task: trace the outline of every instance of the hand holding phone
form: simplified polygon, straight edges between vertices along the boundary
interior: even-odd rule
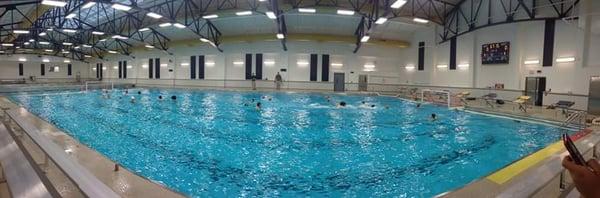
[[[571,139],[568,135],[569,134],[564,133],[562,136],[563,141],[564,145],[569,153],[575,164],[588,167],[587,166],[587,164],[585,160],[581,154],[578,150],[575,145]]]

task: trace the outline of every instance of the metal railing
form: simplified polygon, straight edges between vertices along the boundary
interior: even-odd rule
[[[91,172],[76,162],[67,155],[67,153],[56,144],[42,134],[40,130],[27,121],[25,116],[19,111],[26,111],[22,108],[19,109],[5,110],[4,120],[5,126],[17,126],[21,129],[19,130],[15,128],[7,127],[16,134],[18,141],[31,141],[41,152],[43,156],[43,170],[47,171],[50,166],[50,161],[53,163],[54,167],[57,167],[58,171],[62,172],[68,179],[81,193],[84,197],[101,198],[120,197],[109,187],[96,178]],[[24,148],[21,148],[22,151],[31,152]]]

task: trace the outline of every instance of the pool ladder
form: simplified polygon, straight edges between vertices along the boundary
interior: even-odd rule
[[[575,127],[572,127],[581,130],[584,128],[585,128],[585,119],[587,115],[588,114],[584,111],[576,111],[578,112],[574,112],[570,115],[562,122],[560,126],[563,127],[567,127],[575,125]]]

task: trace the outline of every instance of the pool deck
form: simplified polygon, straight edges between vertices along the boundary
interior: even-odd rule
[[[75,160],[84,167],[91,171],[98,179],[106,184],[119,195],[123,197],[143,197],[147,198],[186,197],[165,187],[138,175],[122,167],[118,171],[114,171],[114,162],[96,151],[82,144],[59,129],[33,114],[27,112],[27,120],[42,131],[43,135],[49,138],[60,147],[71,150],[70,155]],[[62,197],[68,198],[73,197],[84,197],[79,191],[59,170],[50,163],[51,165],[47,170],[47,176],[56,188]],[[31,154],[36,162],[43,163],[43,155],[36,149],[29,149],[35,146],[33,142],[23,141],[24,145]],[[3,96],[0,96],[0,107],[5,108],[21,108]],[[0,185],[0,197],[4,197],[9,194],[8,189],[5,184]]]
[[[75,160],[88,169],[97,177],[120,195],[124,197],[184,197],[184,196],[152,181],[146,179],[121,167],[120,171],[114,171],[114,162],[97,152],[80,143],[59,129],[29,112],[28,119],[48,137],[61,147],[73,150],[70,154]],[[505,173],[497,173],[504,169],[485,177],[481,178],[460,188],[441,195],[445,197],[494,197],[511,185],[524,179],[528,173],[548,160],[549,155],[564,151],[563,145],[552,144],[535,155],[529,162],[521,162],[525,165],[518,165],[522,170]],[[539,107],[530,107],[527,113],[522,112],[513,104],[497,105],[493,108],[489,107],[482,100],[468,101],[467,109],[477,111],[492,112],[529,117],[560,122],[567,118],[557,109],[547,109]],[[50,168],[47,174],[51,181],[59,181],[57,189],[63,197],[81,197],[77,189],[54,169]],[[19,108],[17,105],[0,95],[0,107]],[[546,197],[558,197],[561,192],[549,191],[542,194]],[[0,197],[7,194],[7,188],[4,184],[0,184]],[[40,153],[34,154],[34,159],[40,163],[42,158]],[[590,127],[594,131],[599,131],[600,127]],[[494,174],[510,174],[499,176],[494,179]],[[296,90],[293,92],[302,92]]]

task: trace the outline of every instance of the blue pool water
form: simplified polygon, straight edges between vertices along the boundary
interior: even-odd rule
[[[83,92],[49,92],[11,95],[11,98],[42,118],[54,124],[82,143],[96,150],[138,174],[192,197],[229,197],[246,196],[287,197],[291,196],[406,197],[420,197],[431,196],[463,186],[559,139],[561,130],[551,126],[486,116],[429,105],[417,109],[413,103],[390,97],[307,93],[286,93],[183,90],[173,89],[133,89],[125,97],[122,90],[113,91],[111,99],[103,99],[100,91]],[[156,99],[160,95],[166,96],[177,95],[177,101]],[[347,108],[336,108],[333,102],[347,101]],[[261,111],[255,109],[251,99],[262,102]],[[431,113],[438,114],[439,121],[429,121]],[[360,101],[376,105],[375,108],[365,107]],[[136,104],[128,101],[132,95],[137,98]],[[331,102],[327,101],[326,95],[331,97]]]

